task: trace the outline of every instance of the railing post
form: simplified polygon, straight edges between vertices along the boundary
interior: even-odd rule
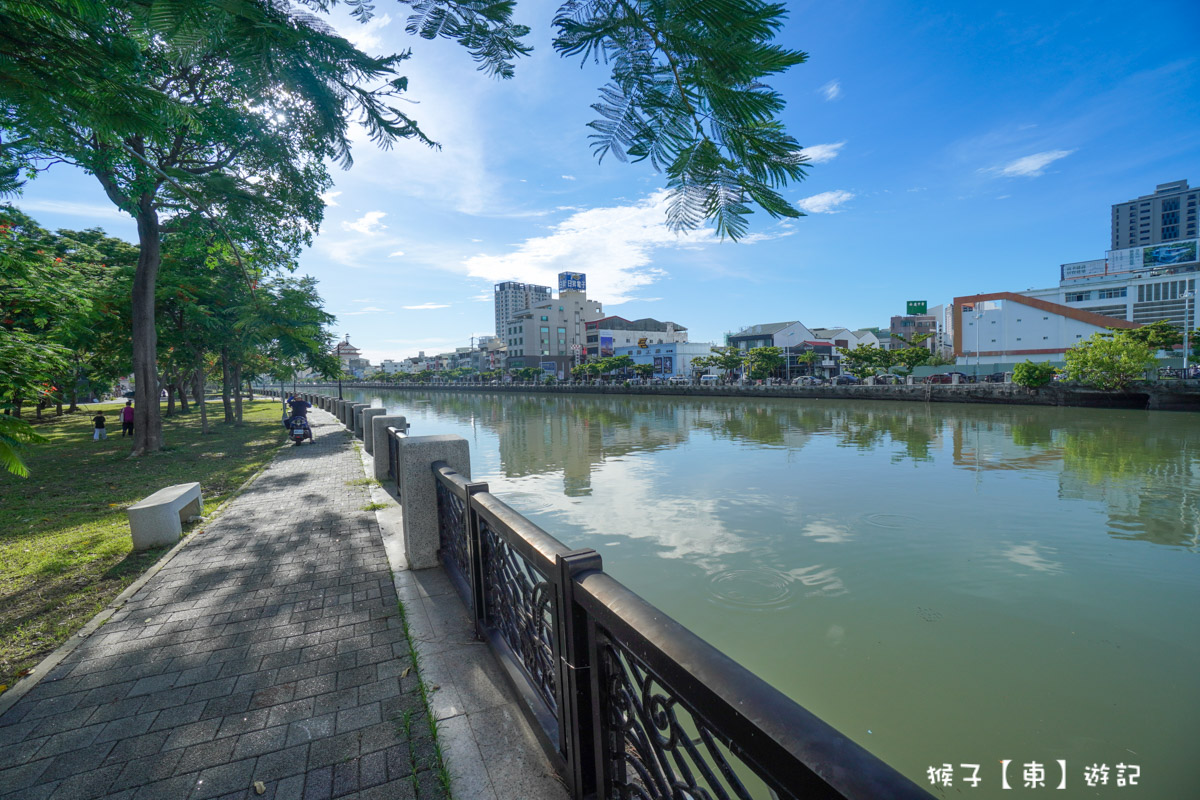
[[[410,569],[425,569],[439,566],[438,552],[440,540],[438,521],[437,483],[432,467],[435,462],[443,461],[466,480],[470,477],[469,443],[461,437],[450,435],[407,437],[400,442],[399,455],[400,484],[403,488],[403,537],[406,559]]]
[[[478,635],[482,635],[482,626],[486,624],[485,585],[482,532],[477,511],[473,499],[476,494],[488,492],[488,485],[485,481],[466,484],[464,524],[468,549],[469,575],[465,576],[469,581],[475,626]]]
[[[574,800],[584,800],[597,797],[597,764],[596,749],[599,733],[593,705],[593,683],[597,680],[588,639],[588,621],[586,613],[575,602],[574,595],[576,575],[602,569],[601,555],[591,548],[571,551],[556,556],[557,576],[556,586],[558,611],[555,622],[555,649],[558,660],[557,693],[559,737],[567,770],[567,777]]]
[[[402,431],[407,429],[407,424],[404,416],[390,416],[385,414],[374,416],[370,421],[371,427],[373,466],[373,477],[383,482],[388,478],[390,449],[388,427],[394,427]],[[392,475],[398,477],[398,471]]]
[[[383,408],[372,407],[362,410],[360,417],[360,425],[356,427],[356,434],[362,439],[364,449],[369,455],[373,455],[374,451],[374,441],[373,428],[371,422],[372,418],[387,414],[387,410]]]

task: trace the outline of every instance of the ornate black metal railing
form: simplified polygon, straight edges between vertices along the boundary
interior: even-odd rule
[[[478,634],[490,643],[516,690],[539,738],[562,772],[574,798],[617,798],[635,800],[771,800],[775,798],[930,798],[925,791],[603,572],[600,555],[593,550],[572,550],[488,492],[486,483],[469,483],[442,461],[432,465],[437,489],[442,562],[472,614]]]

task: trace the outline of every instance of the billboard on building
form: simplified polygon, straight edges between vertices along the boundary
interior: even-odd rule
[[[1172,266],[1197,261],[1200,248],[1197,239],[1162,243],[1155,245],[1108,251],[1108,273],[1116,273],[1127,272],[1145,268],[1155,268]]]
[[[908,316],[919,315],[923,315],[927,314],[927,301],[919,301],[911,300],[906,302],[906,312]]]
[[[557,374],[557,364],[552,361],[547,362],[540,362],[539,366],[543,371],[554,374]]]
[[[562,272],[558,274],[558,285],[559,291],[586,291],[586,277],[584,273],[570,272]]]
[[[1197,241],[1179,241],[1160,244],[1142,248],[1144,267],[1150,267],[1169,266],[1197,261]]]
[[[1061,280],[1067,280],[1106,274],[1106,262],[1103,258],[1081,262],[1073,262],[1060,265],[1060,276]]]
[[[600,342],[599,353],[600,357],[610,357],[614,355],[614,338],[611,336],[600,336]]]

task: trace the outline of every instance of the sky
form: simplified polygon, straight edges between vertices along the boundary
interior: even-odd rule
[[[357,135],[352,169],[335,169],[323,226],[298,271],[316,277],[339,338],[346,333],[371,361],[446,351],[495,332],[492,285],[510,279],[556,286],[559,271],[585,272],[589,297],[626,319],[652,317],[686,326],[692,341],[721,343],[724,333],[758,323],[799,319],[810,327],[883,327],[913,299],[938,304],[959,295],[1054,286],[1061,263],[1103,257],[1110,244],[1110,205],[1153,192],[1156,184],[1181,179],[1200,184],[1200,5],[1191,0],[1132,3],[791,2],[779,43],[808,53],[807,62],[770,81],[789,103],[781,119],[812,160],[807,179],[782,190],[807,216],[782,222],[756,211],[744,242],[721,241],[709,228],[678,236],[665,228],[663,178],[647,163],[596,162],[587,139],[598,88],[609,80],[603,66],[562,59],[551,48],[554,3],[519,0],[516,20],[532,27],[533,55],[518,62],[514,79],[500,82],[477,71],[464,48],[447,41],[429,42],[404,34],[405,6],[376,0],[377,18],[364,26],[337,12],[330,22],[372,54],[411,49],[407,111],[442,149],[402,141],[386,152]],[[135,241],[134,223],[108,202],[92,176],[58,165],[29,184],[16,204],[48,228],[102,227],[112,234]]]

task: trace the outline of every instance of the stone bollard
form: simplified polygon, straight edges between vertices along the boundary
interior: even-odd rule
[[[402,416],[377,415],[370,419],[374,476],[378,480],[387,481],[389,451],[387,442],[388,428],[392,427],[403,430],[407,430],[406,418]]]
[[[906,385],[914,385],[914,376],[910,375],[905,378]]]
[[[351,407],[347,426],[352,434],[356,436],[361,436],[361,412],[371,406],[369,404],[355,403]]]
[[[364,448],[368,454],[373,454],[373,437],[371,423],[371,419],[376,416],[386,414],[387,410],[383,408],[373,407],[364,409],[359,415],[358,420],[359,424],[356,429],[356,433],[363,441]]]
[[[339,403],[339,419],[344,426],[349,427],[349,415],[352,404],[350,401],[344,400]]]
[[[336,404],[334,413],[338,420],[344,425],[345,421],[346,409],[348,405],[348,401],[343,400],[339,400]]]
[[[452,435],[427,436],[408,437],[400,441],[399,455],[403,511],[403,534],[406,559],[411,569],[424,569],[438,566],[439,535],[436,484],[431,465],[438,461],[444,461],[465,479],[470,480],[469,442],[461,437]]]
[[[960,382],[960,376],[957,372],[951,375],[953,385],[958,385]]]

